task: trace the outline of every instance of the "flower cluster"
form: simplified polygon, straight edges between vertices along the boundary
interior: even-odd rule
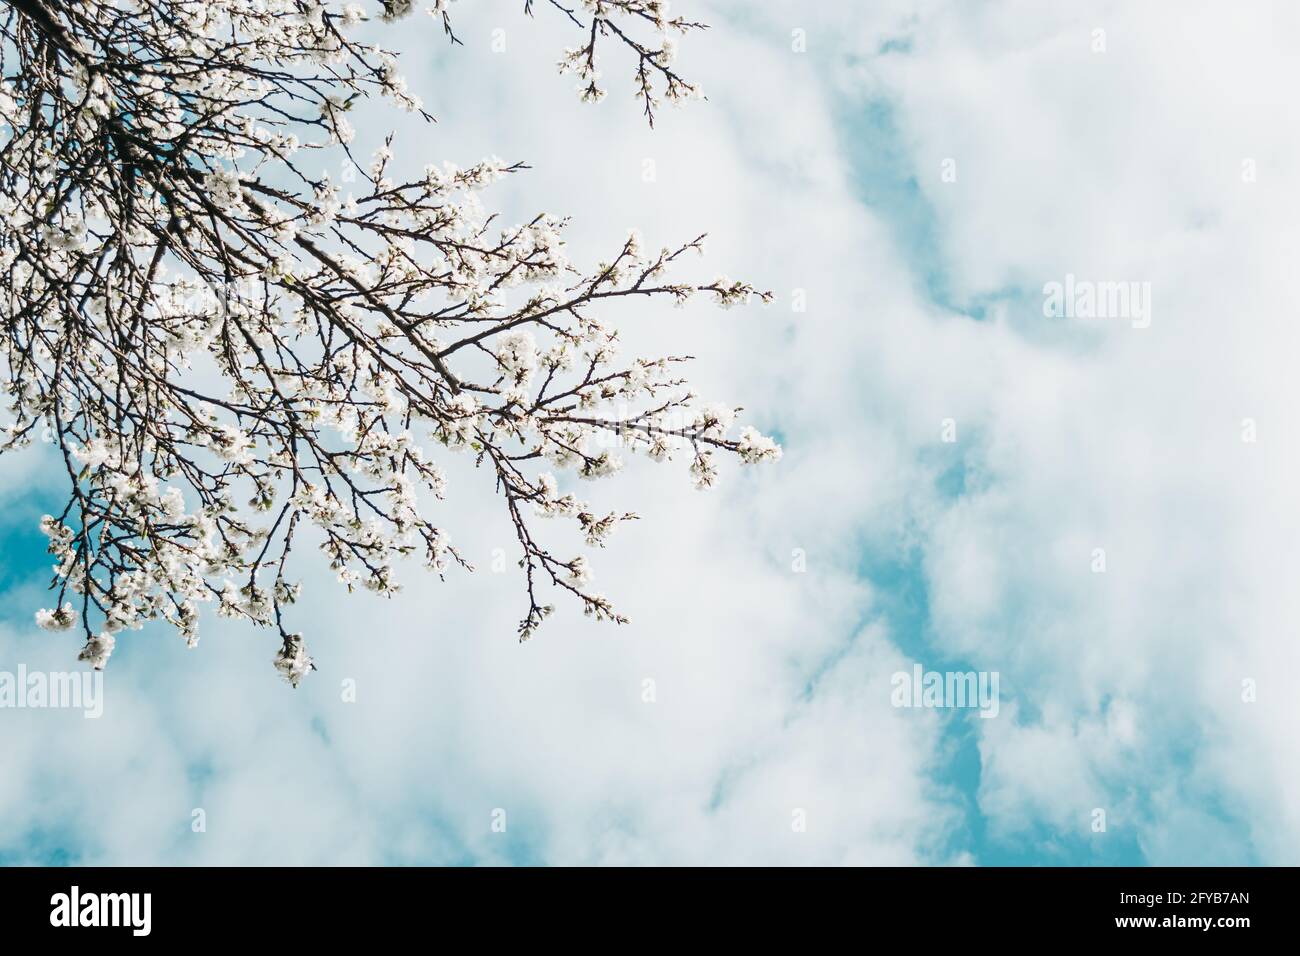
[[[636,64],[633,76],[635,93],[649,122],[653,127],[655,111],[665,99],[671,104],[704,97],[700,87],[682,77],[672,66],[677,54],[677,37],[692,31],[704,29],[705,24],[680,17],[669,17],[669,0],[582,0],[582,8],[592,19],[585,43],[565,50],[558,64],[559,72],[578,77],[577,91],[584,102],[598,102],[606,96],[606,90],[601,84],[597,48],[600,38],[615,37],[635,56]],[[650,23],[655,28],[654,41],[637,39],[620,22],[623,18]]]

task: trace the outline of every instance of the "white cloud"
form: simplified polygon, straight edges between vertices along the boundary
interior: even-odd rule
[[[875,57],[841,82],[891,99],[924,196],[942,226],[942,257],[958,297],[972,299],[1017,287],[1029,298],[980,328],[962,362],[917,375],[917,388],[943,392],[981,438],[974,453],[988,486],[943,509],[930,524],[924,543],[938,637],[946,650],[1000,660],[1005,681],[1042,713],[983,725],[984,809],[1009,826],[1019,813],[1063,827],[1082,824],[1080,791],[1101,792],[1114,806],[1138,795],[1128,829],[1154,861],[1295,860],[1300,838],[1286,795],[1296,785],[1295,696],[1282,688],[1297,662],[1292,574],[1298,512],[1293,491],[1295,378],[1287,368],[1296,343],[1289,276],[1295,241],[1297,126],[1286,120],[1296,70],[1281,27],[1296,16],[1287,5],[1249,4],[1229,14],[1212,4],[1106,5],[1060,8],[1031,4],[967,5],[929,4],[909,23],[866,23],[851,42],[905,28],[912,53]],[[1138,280],[1152,283],[1154,322],[1149,330],[1105,322],[1086,336],[1034,330],[1037,290],[1068,273],[1095,281]],[[1190,849],[1212,805],[1251,829],[1249,844],[1210,840],[1201,855]],[[1270,685],[1255,704],[1242,703],[1241,681],[1252,677]],[[983,384],[976,393],[948,388],[944,378],[970,375]],[[956,157],[959,180],[945,184],[938,175],[940,157]],[[1259,443],[1241,442],[1243,418],[1259,422]],[[1106,549],[1107,573],[1091,572],[1092,548]],[[1116,706],[1129,715],[1122,734],[1105,722]],[[1092,29],[1105,29],[1106,52],[1091,51]],[[1258,182],[1242,181],[1247,158],[1258,165]]]

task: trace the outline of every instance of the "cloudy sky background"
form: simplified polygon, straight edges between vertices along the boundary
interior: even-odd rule
[[[440,123],[425,129],[386,109],[357,124],[375,137],[396,125],[398,158],[408,169],[494,154],[533,165],[483,197],[515,221],[542,210],[572,215],[571,256],[588,264],[609,253],[634,224],[652,245],[711,235],[699,279],[725,271],[776,291],[773,305],[728,311],[634,307],[617,314],[631,354],[691,351],[700,395],[745,405],[747,419],[782,438],[786,458],[776,467],[727,470],[715,492],[692,491],[685,464],[634,461],[620,478],[583,488],[596,503],[640,512],[594,560],[597,582],[633,623],[593,626],[568,604],[529,644],[515,643],[521,582],[490,570],[492,551],[513,541],[500,501],[467,460],[441,455],[452,485],[440,519],[481,571],[439,582],[410,569],[397,601],[348,596],[316,567],[298,621],[321,668],[295,692],[276,680],[273,637],[212,619],[195,651],[163,629],[123,634],[105,677],[105,713],[0,710],[0,863],[168,864],[683,863],[1300,863],[1299,588],[1294,264],[1300,248],[1296,42],[1300,11],[1287,4],[680,2],[715,28],[682,44],[682,67],[709,95],[645,128],[630,94],[631,63],[606,52],[607,101],[582,106],[553,65],[571,30],[547,9],[529,23],[514,3],[456,3],[457,48],[422,16],[393,31],[410,82]],[[75,639],[36,631],[31,613],[48,602],[38,515],[57,506],[41,451],[1,463],[0,669],[68,669]],[[892,708],[889,675],[912,666],[1000,672],[999,716]],[[1043,284],[1066,278],[1151,283],[1152,324],[1043,317]],[[193,809],[206,811],[206,833],[191,832]],[[1094,548],[1106,550],[1106,573],[1092,572]]]

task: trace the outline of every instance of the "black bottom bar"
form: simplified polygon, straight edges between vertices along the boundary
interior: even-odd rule
[[[515,932],[535,946],[558,936],[605,937],[615,946],[637,934],[668,942],[694,926],[770,943],[785,942],[807,949],[828,931],[847,932],[864,943],[888,932],[908,934],[918,942],[1109,938],[1184,943],[1195,939],[1229,946],[1259,931],[1277,933],[1287,928],[1295,871],[1287,869],[753,869],[266,869],[15,868],[0,871],[0,912],[7,941],[34,936],[84,943],[111,936],[181,942],[377,942],[376,934],[458,931],[454,937],[420,937],[430,949],[467,935],[495,944]]]

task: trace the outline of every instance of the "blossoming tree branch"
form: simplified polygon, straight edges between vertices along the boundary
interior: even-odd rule
[[[357,102],[379,98],[429,119],[389,52],[359,38],[413,12],[409,1],[363,6],[297,0],[10,0],[0,7],[0,306],[9,414],[0,448],[7,453],[42,439],[53,446],[66,477],[67,505],[41,522],[54,558],[54,608],[36,614],[43,628],[84,632],[83,659],[102,669],[120,632],[161,619],[194,645],[202,607],[277,630],[276,668],[294,686],[314,667],[303,639],[289,624],[300,589],[292,556],[316,547],[344,585],[392,594],[397,561],[415,555],[437,574],[468,562],[433,520],[448,488],[437,456],[468,453],[499,496],[517,536],[527,600],[518,635],[526,640],[552,611],[549,594],[566,592],[596,619],[623,621],[608,600],[590,589],[588,560],[549,550],[538,527],[547,518],[575,522],[591,547],[631,513],[599,513],[560,487],[559,472],[600,480],[621,468],[614,449],[685,460],[697,486],[713,484],[721,456],[751,464],[780,457],[780,448],[749,426],[736,431],[734,407],[699,404],[681,376],[684,357],[620,358],[618,332],[606,316],[634,298],[679,304],[702,294],[724,307],[768,296],[739,281],[690,279],[682,267],[702,239],[651,249],[635,233],[613,246],[606,261],[583,268],[566,259],[563,220],[544,213],[510,226],[484,211],[479,193],[522,167],[491,159],[466,167],[429,165],[413,180],[395,175],[391,135],[372,157],[352,152]],[[559,61],[586,100],[601,98],[598,54],[627,58],[640,106],[650,123],[660,103],[699,95],[674,67],[674,40],[703,26],[668,14],[664,0],[577,0],[547,8],[572,26],[577,42]],[[340,182],[310,172],[304,156],[339,155]],[[431,29],[456,40],[445,0],[434,0]]]

